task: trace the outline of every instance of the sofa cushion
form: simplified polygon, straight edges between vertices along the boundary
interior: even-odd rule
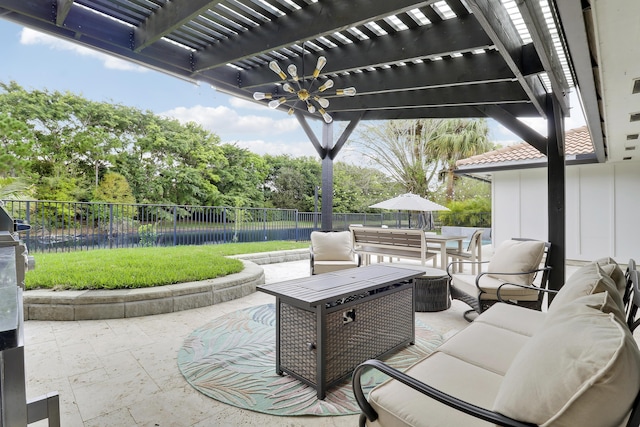
[[[493,409],[502,414],[542,426],[569,426],[596,427],[620,425],[629,412],[640,387],[640,352],[629,330],[611,313],[605,313],[592,307],[610,307],[615,305],[606,292],[581,297],[564,305],[554,313],[549,313],[543,328],[530,339],[513,361],[497,394]]]
[[[541,328],[546,318],[547,314],[540,311],[524,308],[520,306],[502,303],[496,303],[477,317],[473,323],[485,323],[508,330],[529,337],[531,336]]]
[[[457,333],[453,338],[445,341],[437,350],[500,375],[504,376],[515,357],[526,343],[530,337],[491,324],[474,321],[467,327]]]
[[[342,231],[338,232],[312,232],[310,237],[315,261],[353,261],[353,255],[351,233],[347,231]]]
[[[447,406],[418,392],[395,380],[389,380],[374,388],[369,395],[369,401],[379,417],[374,425],[389,427],[401,426],[406,427],[461,426],[470,427],[483,426],[492,427],[494,424],[483,421]],[[485,408],[490,408],[501,383],[502,376],[444,353],[436,351],[406,370],[406,374],[437,389],[466,401]]]
[[[581,267],[569,277],[565,284],[555,296],[549,308],[549,313],[552,313],[580,297],[603,292],[608,292],[611,298],[616,304],[621,311],[613,313],[624,321],[624,308],[622,298],[614,281],[610,276],[606,274],[597,262],[592,262]],[[608,266],[607,270],[612,270]]]
[[[531,284],[536,274],[524,275],[493,275],[490,273],[522,273],[538,269],[544,253],[545,243],[541,241],[526,241],[508,240],[501,243],[496,249],[487,268],[487,272],[492,276],[503,281],[519,284]]]
[[[621,295],[624,295],[627,283],[626,279],[625,274],[622,270],[619,265],[616,261],[609,257],[605,257],[599,259],[595,261],[609,277],[611,277],[616,284],[618,290]]]

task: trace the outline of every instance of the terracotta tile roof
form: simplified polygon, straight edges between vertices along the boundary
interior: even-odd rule
[[[545,158],[545,156],[529,144],[524,142],[519,144],[508,146],[501,149],[488,152],[465,159],[460,160],[456,163],[456,167],[478,165],[483,165],[510,162],[523,162],[541,160]],[[567,156],[594,153],[594,148],[587,127],[582,127],[573,129],[566,131],[565,138],[565,152]]]

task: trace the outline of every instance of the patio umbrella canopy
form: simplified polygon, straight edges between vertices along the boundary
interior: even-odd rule
[[[413,193],[406,193],[396,197],[368,206],[371,208],[377,208],[402,211],[400,210],[428,212],[434,211],[449,210],[449,209],[445,207]],[[427,215],[423,220],[424,223],[422,228],[433,229],[433,219],[431,215]],[[409,227],[411,227],[411,218],[409,215]],[[400,220],[398,217],[398,226],[400,226]]]
[[[368,206],[371,208],[375,208],[397,210],[422,211],[431,211],[450,210],[447,208],[418,195],[410,193],[406,193],[390,199]]]

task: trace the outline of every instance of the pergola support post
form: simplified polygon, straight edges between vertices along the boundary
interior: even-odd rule
[[[551,244],[550,261],[552,268],[549,275],[549,289],[559,290],[565,282],[566,246],[566,187],[564,141],[564,119],[559,102],[552,96],[547,96],[547,121],[548,135],[547,139],[548,181],[548,239]]]
[[[329,123],[323,123],[322,132],[322,140],[320,142],[307,122],[305,116],[299,112],[295,112],[295,116],[318,153],[322,161],[322,167],[321,186],[322,190],[321,215],[321,231],[331,231],[333,228],[332,222],[333,208],[333,160],[337,155],[359,123],[365,113],[363,112],[356,118],[350,121],[347,126],[338,139],[335,145],[333,145],[333,122]]]
[[[333,156],[329,155],[325,155],[322,159],[322,174],[321,185],[322,189],[321,218],[321,231],[331,231],[333,227],[332,225],[333,205]],[[322,132],[322,145],[326,152],[330,152],[333,141],[333,121],[331,124],[323,123]]]

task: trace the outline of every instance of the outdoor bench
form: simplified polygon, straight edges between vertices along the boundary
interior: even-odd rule
[[[363,257],[363,264],[366,265],[370,263],[370,256],[373,255],[380,257],[388,256],[392,258],[416,259],[420,260],[422,265],[425,265],[427,259],[434,258],[434,263],[437,252],[429,252],[425,238],[424,231],[417,229],[399,229],[375,227],[349,226],[355,251]]]
[[[474,322],[445,342],[432,353],[402,373],[377,360],[370,360],[358,366],[353,375],[354,394],[362,410],[360,425],[379,426],[579,426],[583,427],[638,426],[640,422],[640,351],[631,332],[640,322],[634,320],[639,298],[635,263],[631,259],[626,276],[614,260],[605,258],[581,267],[555,296],[546,313],[504,303],[496,304],[481,314]],[[375,388],[365,397],[360,384],[360,373],[367,368],[377,369],[392,377]]]

